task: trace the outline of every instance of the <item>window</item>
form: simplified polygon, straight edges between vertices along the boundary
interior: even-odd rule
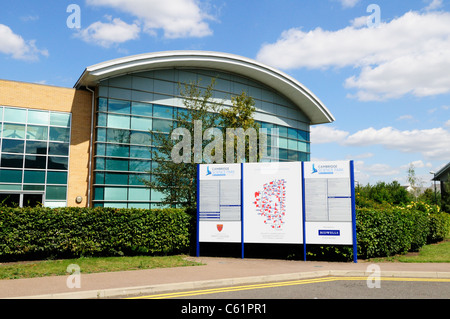
[[[23,153],[24,151],[24,146],[25,144],[23,140],[5,139],[3,139],[2,144],[2,152],[11,153]]]
[[[2,128],[0,156],[0,191],[13,191],[41,192],[37,195],[20,193],[20,198],[34,203],[45,194],[45,205],[54,207],[66,205],[66,201],[70,138],[71,114],[68,113],[9,107],[3,107],[5,124],[0,121],[0,128]]]
[[[27,128],[27,133],[26,138],[29,140],[47,140],[48,138],[48,127],[44,126],[40,126],[28,125]]]
[[[133,102],[131,108],[133,116],[134,115],[149,116],[150,118],[153,114],[153,108],[152,104],[145,103]]]
[[[45,171],[25,171],[24,174],[24,183],[37,184],[44,184],[45,182]]]
[[[16,124],[4,123],[3,126],[3,138],[25,139],[25,125],[21,124]]]
[[[113,113],[130,114],[130,101],[126,101],[109,99],[108,104],[108,112]]]
[[[173,117],[173,108],[171,107],[166,106],[154,105],[153,108],[153,117],[163,118],[172,119]]]

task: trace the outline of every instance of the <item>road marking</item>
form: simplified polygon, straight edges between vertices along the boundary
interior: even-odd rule
[[[142,296],[127,298],[130,299],[163,299],[183,297],[218,293],[231,292],[256,289],[272,288],[279,287],[305,284],[338,281],[366,281],[368,277],[322,277],[320,278],[314,278],[290,281],[279,282],[259,284],[246,285],[227,287],[216,288],[196,290],[179,292],[175,292]],[[379,280],[390,281],[434,282],[450,282],[450,279],[428,278],[412,278],[390,277],[380,277]]]

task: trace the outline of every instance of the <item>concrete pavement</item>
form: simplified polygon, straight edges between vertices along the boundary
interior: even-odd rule
[[[81,268],[80,288],[68,288],[67,284],[68,276],[58,276],[24,279],[0,280],[0,298],[53,299],[77,299],[119,297],[141,294],[148,294],[165,292],[182,289],[197,289],[230,285],[292,280],[328,276],[369,276],[375,274],[370,262],[362,261],[355,263],[298,261],[259,259],[218,258],[214,257],[188,257],[189,259],[204,263],[199,266],[139,270],[89,274],[83,274]],[[450,263],[377,263],[383,277],[450,278]]]

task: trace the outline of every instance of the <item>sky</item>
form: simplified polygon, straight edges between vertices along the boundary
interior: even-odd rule
[[[356,180],[361,184],[397,181],[403,185],[408,185],[408,168],[413,164],[418,180],[425,186],[431,186],[432,172],[436,172],[450,161],[450,0],[369,0],[108,0],[77,0],[3,1],[0,16],[0,79],[4,79],[66,87],[72,87],[86,67],[108,60],[130,55],[169,50],[199,50],[225,52],[251,58],[278,69],[295,78],[317,96],[335,117],[335,122],[311,127],[311,160],[354,160]]]

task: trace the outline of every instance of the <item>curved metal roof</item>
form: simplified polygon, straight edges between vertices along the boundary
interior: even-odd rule
[[[149,53],[125,57],[100,63],[86,68],[74,86],[76,88],[80,88],[86,86],[96,86],[101,80],[126,74],[158,69],[180,67],[185,67],[211,69],[229,72],[247,77],[262,83],[274,89],[291,100],[297,106],[308,116],[312,124],[332,123],[335,119],[330,112],[320,100],[302,84],[288,75],[280,71],[254,60],[236,55],[224,53],[205,51],[168,51],[164,52]]]

